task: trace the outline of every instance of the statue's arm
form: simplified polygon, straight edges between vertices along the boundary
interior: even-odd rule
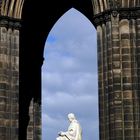
[[[62,132],[62,131],[58,133],[59,136],[63,136],[68,135],[66,136],[70,135],[73,136],[74,134],[74,130],[72,129],[69,130],[65,132]]]
[[[64,133],[66,132],[62,132],[62,131],[57,134],[60,136],[64,136],[65,134]]]
[[[74,138],[76,134],[76,130],[74,129],[70,129],[67,131],[67,135],[74,136]]]

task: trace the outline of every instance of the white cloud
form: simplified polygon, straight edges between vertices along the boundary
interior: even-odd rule
[[[44,129],[47,125],[46,131],[44,130],[45,135],[50,129],[50,131],[52,134],[51,138],[53,139],[60,130],[66,130],[67,124],[67,119],[66,117],[69,112],[74,112],[77,116],[77,117],[81,124],[83,129],[83,139],[88,139],[93,137],[94,135],[94,138],[98,136],[98,124],[97,119],[98,107],[97,98],[96,94],[92,96],[88,95],[82,95],[84,96],[78,95],[72,95],[65,93],[57,92],[57,93],[53,95],[44,96],[43,94],[43,114],[49,113],[48,114],[52,117],[50,118],[49,116],[49,118],[44,115],[43,117],[47,120],[45,121],[47,122],[43,121],[44,127]],[[50,135],[50,132],[49,134],[46,135]]]
[[[57,136],[58,133],[61,129],[66,130],[66,126],[68,125],[66,121],[67,120],[65,120],[60,116],[57,115],[57,117],[52,117],[45,113],[43,113],[42,116],[42,125],[43,129],[42,134],[43,140],[45,139],[46,140],[48,137],[48,139],[50,138],[55,140]]]
[[[59,111],[61,110],[61,112],[69,112],[74,111],[83,113],[81,112],[84,112],[85,114],[86,115],[85,116],[91,113],[96,109],[91,107],[93,107],[97,106],[97,97],[94,95],[71,95],[66,93],[60,92],[58,92],[54,95],[50,95],[46,97],[43,98],[44,110],[46,107],[47,111],[50,107],[50,111],[52,110],[57,113],[57,112],[60,113]],[[84,115],[84,114],[81,114],[83,115]]]
[[[97,65],[97,47],[96,49],[97,44],[96,33],[94,28],[90,21],[79,12],[73,9],[71,9],[59,20],[50,33],[48,39],[53,37],[55,38],[54,42],[52,44],[52,38],[50,42],[46,42],[45,56],[46,64],[46,65],[50,65],[54,66],[53,69],[49,68],[48,67],[48,71],[68,71],[88,71],[92,72],[96,70],[95,66]],[[69,68],[66,62],[70,63],[70,64]],[[86,67],[83,67],[82,63],[86,65]],[[57,63],[55,62],[53,61],[57,61]],[[87,22],[82,22],[85,21]]]
[[[64,93],[73,95],[71,94],[81,95],[86,94],[90,95],[97,94],[97,76],[96,74],[79,72],[73,73],[64,73],[44,72],[44,73],[42,78],[44,82],[43,83],[43,89],[46,94],[51,94],[51,95],[56,93],[57,92],[66,92]]]
[[[67,41],[72,41],[73,39],[73,41],[77,40],[75,41],[82,39],[81,41],[86,38],[88,34],[88,36],[94,35],[93,37],[97,36],[95,35],[97,34],[93,34],[93,30],[95,30],[95,29],[91,22],[82,14],[78,11],[72,8],[73,9],[71,9],[64,14],[62,18],[60,18],[54,26],[52,31],[51,32],[52,35],[57,36],[57,39],[60,40],[64,41],[64,37],[67,43]],[[85,21],[87,22],[82,22]]]
[[[57,133],[61,130],[66,130],[68,125],[67,118],[67,114],[70,112],[74,112],[81,124],[83,129],[83,140],[87,140],[94,139],[98,140],[98,109],[97,82],[97,52],[96,33],[94,28],[92,24],[82,14],[75,10],[71,9],[56,23],[49,35],[45,50],[44,52],[45,60],[42,70],[43,70],[42,78],[43,82],[42,87],[43,92],[42,97],[43,103],[42,108],[43,115],[42,113],[43,136],[43,140],[52,140],[56,139]]]
[[[64,47],[59,47],[59,46],[56,41],[56,45],[54,44],[53,46],[47,47],[46,48],[46,55],[47,53],[44,64],[46,63],[46,66],[50,65],[54,67],[51,68],[51,67],[46,70],[51,71],[57,71],[70,72],[74,71],[74,72],[78,71],[89,72],[93,72],[97,71],[97,54],[96,45],[92,45],[95,43],[91,42],[88,46],[88,44],[73,43],[73,45],[70,44],[73,42],[68,43],[67,41],[67,45],[62,46]],[[60,43],[63,44],[63,43],[64,42]]]
[[[58,132],[61,131],[67,131],[67,129],[69,125],[67,118],[67,115],[63,117],[56,115],[58,116],[54,117],[48,115],[44,113],[43,112],[42,118],[43,122],[42,124],[44,128],[42,133],[43,135],[43,139],[49,138],[51,134],[51,138],[55,140],[58,135]],[[98,126],[98,122],[94,120],[88,120],[88,122],[86,118],[81,119],[77,118],[80,123],[80,125],[81,125],[84,138],[82,139],[88,140],[92,139],[96,139],[97,140],[98,134],[97,130]],[[47,128],[45,125],[43,124],[47,124]]]

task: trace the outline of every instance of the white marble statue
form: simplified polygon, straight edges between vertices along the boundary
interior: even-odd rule
[[[58,133],[59,136],[55,139],[58,140],[82,140],[82,130],[79,123],[76,119],[75,115],[73,113],[69,113],[68,115],[68,119],[70,123],[69,128],[68,126],[68,131],[64,132],[62,132],[62,131]]]

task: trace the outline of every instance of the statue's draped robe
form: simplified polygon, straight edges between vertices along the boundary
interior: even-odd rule
[[[73,120],[75,121],[71,122],[67,132],[66,131],[64,136],[60,136],[56,139],[59,140],[82,140],[82,130],[78,122],[76,121],[78,120]]]

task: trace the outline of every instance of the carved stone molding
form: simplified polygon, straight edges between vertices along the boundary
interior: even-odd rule
[[[100,13],[94,16],[93,19],[94,25],[97,26],[107,22],[111,20],[111,16],[110,11],[107,11]]]
[[[15,29],[20,29],[21,27],[21,20],[19,19],[17,19],[5,16],[0,16],[0,27],[3,27]]]
[[[104,24],[109,21],[111,21],[111,16],[116,17],[117,17],[118,14],[119,16],[119,20],[124,19],[135,19],[140,18],[140,7],[137,7],[133,8],[116,8],[108,10],[105,11],[94,16],[93,19],[94,24],[97,28],[97,26],[103,24],[104,22]]]
[[[124,9],[126,8],[120,10],[119,14],[119,18],[122,19],[135,19],[140,18],[140,7],[138,8],[128,8]]]

